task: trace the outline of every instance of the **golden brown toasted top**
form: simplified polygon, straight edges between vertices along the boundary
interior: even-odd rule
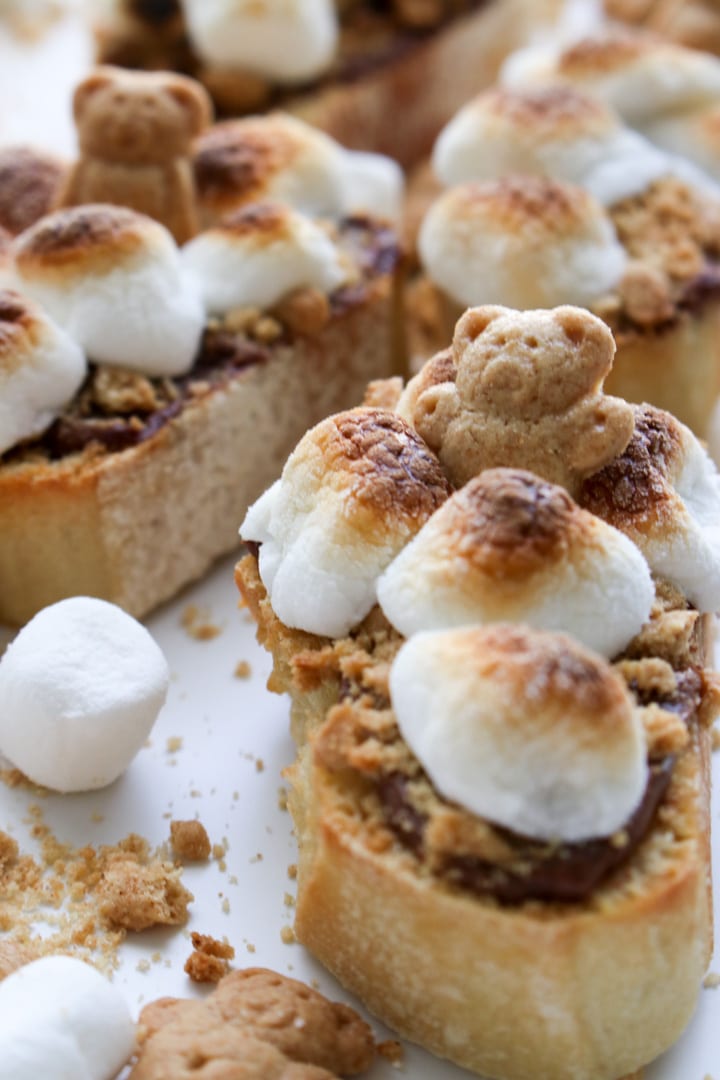
[[[604,660],[566,635],[540,633],[522,625],[498,624],[457,633],[455,643],[459,651],[457,666],[504,685],[520,706],[511,712],[522,727],[526,722],[525,710],[519,704],[524,701],[539,713],[547,709],[550,718],[566,706],[571,713],[593,718],[609,738],[616,728],[626,728],[629,697],[624,682]]]
[[[293,131],[280,122],[280,117],[253,117],[244,119],[225,121],[214,125],[198,139],[195,145],[194,165],[195,181],[200,199],[209,204],[220,203],[227,197],[235,203],[244,199],[250,201],[264,194],[269,177],[293,164],[299,152],[299,141]]]
[[[606,106],[599,101],[583,94],[572,86],[558,85],[543,87],[533,87],[516,90],[503,88],[490,90],[479,98],[478,102],[489,117],[495,116],[511,123],[517,128],[526,128],[540,139],[545,131],[561,137],[569,137],[576,133],[586,135],[597,129],[604,130],[613,119]]]
[[[52,209],[62,180],[66,172],[66,166],[59,159],[38,150],[27,147],[6,147],[0,149],[0,226],[12,234],[19,234]]]
[[[626,531],[630,525],[640,529],[663,520],[669,524],[676,512],[676,497],[667,479],[675,473],[683,456],[684,442],[682,428],[672,415],[650,405],[633,406],[635,417],[634,432],[625,450],[602,469],[584,480],[578,499],[581,505],[611,524]]]
[[[584,38],[564,50],[558,59],[558,73],[573,78],[608,74],[622,67],[645,54],[653,48],[653,39],[646,38],[627,32],[616,32],[609,35]]]
[[[58,211],[41,219],[18,239],[15,250],[16,262],[21,273],[30,276],[69,271],[81,266],[84,270],[104,268],[109,262],[133,256],[148,246],[148,239],[164,234],[161,226],[139,213],[119,206],[99,204],[91,204]]]
[[[544,481],[530,472],[501,468],[487,470],[466,485],[446,505],[446,526],[450,533],[457,535],[458,544],[448,541],[449,550],[458,551],[482,572],[501,579],[524,578],[535,569],[547,569],[550,564],[565,553],[579,531],[591,535],[585,524],[588,518],[573,501],[564,489]]]
[[[22,365],[27,354],[36,344],[39,338],[40,326],[37,312],[33,305],[23,296],[11,290],[0,290],[0,370],[6,372],[14,370]]]
[[[452,192],[456,215],[476,222],[484,216],[509,235],[520,235],[530,230],[563,238],[586,230],[588,221],[597,216],[597,206],[591,195],[583,189],[543,177],[508,175],[495,180],[463,185]]]
[[[291,219],[287,206],[277,203],[259,202],[240,208],[223,219],[220,231],[238,238],[249,236],[283,239],[291,235],[290,223]]]
[[[436,457],[411,427],[394,412],[372,408],[360,408],[336,415],[328,425],[320,428],[320,448],[328,473],[335,473],[345,485],[349,475],[351,479],[349,498],[378,515],[426,520],[449,495],[450,488]]]

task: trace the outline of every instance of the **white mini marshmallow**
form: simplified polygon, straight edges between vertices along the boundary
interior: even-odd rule
[[[33,962],[10,974],[0,985],[0,1080],[112,1080],[131,1056],[135,1043],[135,1028],[126,1003],[119,990],[91,966],[80,960],[64,956],[50,956]]]
[[[42,434],[74,396],[82,384],[87,370],[86,358],[81,348],[37,306],[27,298],[13,291],[0,289],[0,454],[24,440]]]
[[[396,223],[401,219],[405,186],[403,170],[393,159],[381,154],[356,151],[343,151],[344,192],[343,211],[348,214],[364,213]]]
[[[213,314],[224,314],[236,307],[251,306],[267,308],[295,289],[302,287],[314,287],[328,294],[347,279],[348,269],[338,248],[327,232],[312,220],[286,206],[265,203],[251,205],[237,212],[216,227],[198,235],[183,248],[182,256],[187,274],[201,294],[208,311]]]
[[[442,795],[477,815],[520,834],[548,841],[578,842],[611,835],[625,824],[642,798],[647,778],[646,748],[642,723],[623,682],[607,663],[566,636],[500,624],[494,627],[419,633],[404,644],[393,663],[390,675],[391,699],[401,733]]]
[[[377,585],[378,601],[391,623],[406,637],[422,631],[501,622],[519,622],[541,629],[563,631],[607,658],[617,656],[648,620],[656,592],[648,566],[637,547],[622,533],[576,505],[565,490],[521,470],[495,469],[483,472],[443,504],[384,572]]]
[[[673,174],[672,161],[640,134],[624,127],[613,113],[603,105],[568,86],[518,90],[507,89],[487,91],[461,109],[440,134],[433,153],[434,170],[445,185],[500,178],[512,173],[543,176],[582,186],[604,205],[609,206],[622,199],[642,193],[654,180]]]
[[[191,42],[203,60],[215,66],[247,70],[281,83],[293,84],[310,79],[326,70],[334,58],[338,39],[338,21],[334,0],[181,0]]]
[[[32,781],[61,792],[83,791],[107,786],[120,776],[143,745],[166,698],[170,674],[164,656],[146,628],[117,606],[95,598],[74,597],[42,609],[19,633],[0,660],[0,751]]]
[[[306,434],[288,459],[281,478],[250,507],[239,532],[244,540],[260,543],[259,572],[277,617],[288,626],[329,637],[342,637],[365,617],[376,601],[376,582],[382,571],[448,494],[448,487],[436,458],[411,428],[393,413],[364,407],[330,417]]]
[[[462,307],[488,303],[521,309],[550,308],[560,304],[587,306],[617,286],[627,265],[627,253],[618,240],[610,216],[590,194],[574,186],[532,176],[517,176],[484,183],[460,185],[444,193],[433,203],[420,228],[418,247],[423,265],[432,281]]]
[[[191,369],[206,320],[198,291],[184,278],[178,247],[165,227],[145,216],[120,207],[92,205],[63,210],[47,216],[19,237],[15,246],[16,267],[22,287],[38,300],[82,347],[92,361],[140,371],[149,376],[180,375]]]
[[[648,405],[635,406],[635,433],[623,454],[585,482],[581,498],[582,504],[605,518],[628,535],[640,549],[654,573],[676,585],[700,612],[720,612],[720,476],[713,462],[691,431],[669,414]],[[627,496],[629,482],[638,493],[634,499]]]

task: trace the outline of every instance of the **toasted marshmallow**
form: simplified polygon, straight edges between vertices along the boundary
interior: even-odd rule
[[[584,38],[563,50],[549,48],[527,51],[510,58],[503,70],[502,82],[516,89],[541,84],[560,83],[572,85],[616,110],[627,123],[641,131],[648,139],[673,155],[672,172],[696,186],[718,194],[716,185],[709,185],[705,172],[716,181],[720,179],[720,144],[717,115],[720,104],[720,58],[656,38],[617,32],[598,34]],[[693,171],[682,163],[686,158],[700,168]]]
[[[112,1080],[131,1056],[135,1043],[135,1029],[128,1007],[119,990],[88,963],[66,956],[50,956],[35,961],[17,970],[0,983],[0,1080],[47,1080],[71,1077],[75,1080]]]
[[[564,303],[587,306],[616,287],[627,265],[627,254],[617,238],[610,216],[594,198],[579,187],[533,176],[510,176],[498,180],[457,186],[443,193],[430,208],[420,228],[418,246],[423,266],[434,283],[463,308],[487,302],[520,309],[551,307]]]
[[[161,651],[145,628],[115,605],[94,598],[74,597],[44,608],[19,633],[0,660],[0,752],[34,782],[61,792],[85,791],[106,786],[119,777],[143,745],[164,702],[169,682],[168,666]]]
[[[654,181],[673,172],[669,158],[637,132],[625,128],[611,111],[601,103],[568,86],[554,86],[517,90],[504,89],[487,91],[469,103],[450,121],[437,140],[433,155],[434,170],[445,185],[501,178],[513,173],[544,176],[582,186],[605,206],[644,191]]]
[[[326,419],[306,434],[288,459],[280,479],[250,508],[239,532],[244,540],[260,543],[259,571],[277,617],[288,626],[325,636],[341,637],[362,620],[376,602],[376,579],[450,492],[438,462],[411,428],[391,411],[362,407]]]
[[[194,170],[200,217],[205,228],[219,223],[223,217],[252,202],[279,201],[310,215],[336,217],[343,212],[345,205],[345,170],[352,155],[326,134],[295,118],[283,113],[273,113],[267,116],[243,118],[214,124],[195,143]]]
[[[184,279],[178,249],[169,232],[160,224],[136,212],[115,206],[87,205],[53,213],[19,236],[15,245],[15,264],[22,287],[43,305],[81,346],[92,361],[140,371],[149,376],[180,375],[192,367],[206,319],[198,293]]]
[[[445,502],[394,560],[378,581],[377,598],[389,621],[406,637],[422,631],[501,622],[521,622],[541,629],[565,631],[582,643],[609,658],[617,655],[648,621],[655,591],[648,566],[639,550],[625,535],[576,505],[565,490],[520,470],[495,469],[484,472]]]
[[[391,700],[401,732],[440,793],[477,815],[517,833],[547,841],[579,842],[612,834],[626,823],[642,798],[648,777],[643,727],[624,683],[605,661],[564,635],[500,624],[494,627],[449,630],[416,634],[400,649],[390,672]]]
[[[262,203],[251,205],[226,218],[224,223],[197,236],[183,248],[182,257],[187,275],[202,296],[207,309],[211,314],[224,314],[236,307],[251,306],[267,308],[295,289],[302,287],[314,287],[328,294],[348,279],[348,266],[327,231],[305,216],[281,204]]]
[[[627,534],[641,550],[654,573],[676,585],[700,612],[720,611],[720,477],[712,461],[690,430],[669,414],[649,405],[633,406],[635,417],[635,431],[624,452],[584,483],[579,498],[581,504]]]
[[[52,209],[67,169],[66,165],[54,156],[32,147],[20,146],[0,147],[0,225],[14,235],[23,231]]]
[[[502,84],[514,88],[561,83],[571,85],[612,107],[630,124],[636,125],[656,116],[705,106],[720,100],[720,59],[708,53],[683,47],[656,37],[637,35],[622,31],[607,31],[582,38],[561,49],[549,47],[515,54],[505,64],[501,77]]]
[[[338,23],[334,0],[246,0],[180,0],[192,45],[206,63],[225,68],[246,70],[284,84],[295,84],[311,78],[325,71],[334,58],[338,36]]]
[[[22,441],[40,435],[50,425],[79,389],[86,375],[87,363],[82,349],[37,306],[27,298],[14,291],[0,289],[0,454]]]

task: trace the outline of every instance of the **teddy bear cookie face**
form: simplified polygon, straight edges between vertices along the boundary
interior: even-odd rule
[[[77,89],[74,100],[74,113],[82,152],[84,156],[127,165],[161,164],[189,153],[191,142],[211,121],[211,107],[206,92],[195,81],[169,73],[129,73],[109,66],[97,69]]]

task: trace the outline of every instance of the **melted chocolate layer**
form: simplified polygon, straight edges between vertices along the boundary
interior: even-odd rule
[[[502,837],[517,853],[517,861],[510,867],[490,863],[474,857],[458,855],[448,859],[442,872],[451,881],[479,895],[488,895],[505,904],[518,904],[532,899],[560,902],[584,901],[606,877],[632,855],[649,829],[658,806],[670,782],[674,759],[669,756],[658,763],[651,764],[647,786],[641,803],[624,827],[621,842],[603,838],[579,844],[560,844],[553,848],[498,828]],[[399,772],[384,777],[377,787],[387,823],[402,842],[422,859],[426,819],[411,803],[407,794],[407,779]]]

